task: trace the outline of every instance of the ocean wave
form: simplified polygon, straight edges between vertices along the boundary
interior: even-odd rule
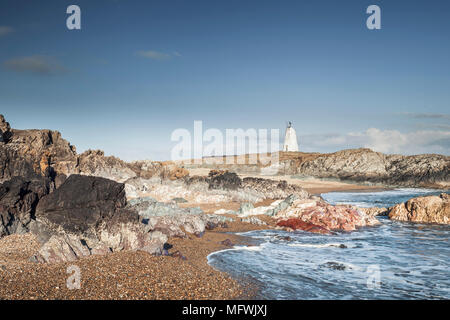
[[[298,247],[317,248],[325,248],[329,247],[344,248],[355,248],[358,246],[354,245],[350,245],[341,243],[331,243],[319,244],[299,243],[291,243],[287,245],[291,247]]]

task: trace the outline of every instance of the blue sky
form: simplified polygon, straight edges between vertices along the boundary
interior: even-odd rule
[[[202,120],[204,128],[278,128],[283,131],[287,120],[291,120],[296,128],[301,150],[326,152],[355,147],[370,147],[381,152],[410,154],[432,152],[450,155],[450,3],[446,1],[322,1],[270,1],[258,0],[196,1],[70,0],[47,1],[1,0],[0,5],[0,111],[15,128],[46,128],[58,130],[80,151],[98,148],[127,160],[140,159],[168,159],[175,142],[170,141],[171,132],[178,128],[193,129],[193,120]],[[71,3],[81,6],[81,30],[67,30],[66,25],[66,9]],[[381,30],[368,30],[366,8],[373,3],[381,7]]]

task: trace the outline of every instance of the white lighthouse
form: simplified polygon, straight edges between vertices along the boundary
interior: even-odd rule
[[[286,152],[298,152],[299,150],[296,133],[294,127],[293,129],[292,124],[293,123],[289,122],[287,127],[286,130],[284,142],[283,147],[283,151]]]

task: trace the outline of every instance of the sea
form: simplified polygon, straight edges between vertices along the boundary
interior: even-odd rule
[[[332,235],[321,235],[301,231],[289,232],[274,230],[252,231],[238,234],[248,237],[256,245],[248,246],[236,246],[232,248],[212,253],[208,257],[209,264],[219,270],[227,272],[236,279],[249,279],[259,288],[255,299],[297,299],[346,299],[450,299],[450,226],[392,221],[385,217],[377,217],[382,224],[372,227],[365,227],[352,232],[337,232]],[[435,190],[408,188],[402,188],[385,191],[373,192],[334,192],[322,194],[323,198],[333,204],[351,204],[363,207],[389,207],[414,197],[442,193]]]

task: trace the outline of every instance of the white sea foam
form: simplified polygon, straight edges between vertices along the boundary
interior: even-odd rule
[[[288,244],[288,246],[293,247],[299,247],[316,248],[320,248],[335,247],[339,248],[341,245],[345,245],[348,248],[354,248],[357,246],[353,245],[349,246],[349,245],[341,243],[332,243],[318,244],[300,243],[290,243],[292,244]]]

